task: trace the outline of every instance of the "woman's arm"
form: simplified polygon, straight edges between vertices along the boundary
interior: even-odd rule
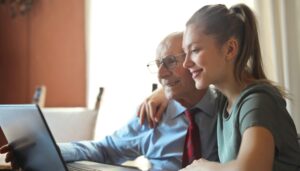
[[[255,126],[250,128],[245,131],[243,135],[239,153],[236,160],[226,163],[222,164],[214,162],[207,161],[203,159],[198,159],[200,160],[195,161],[190,165],[180,171],[191,171],[195,170],[200,171],[272,171],[273,162],[275,150],[274,140],[272,135],[270,131],[263,127]]]
[[[163,113],[167,107],[168,103],[168,99],[166,97],[162,88],[155,90],[140,106],[138,111],[138,115],[140,118],[140,123],[143,124],[145,120],[146,118],[148,122],[150,126],[150,127],[154,127],[160,120]]]

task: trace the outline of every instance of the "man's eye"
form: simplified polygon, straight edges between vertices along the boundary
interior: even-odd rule
[[[165,64],[169,65],[170,64],[176,63],[176,59],[173,57],[171,58],[165,58],[164,60]]]

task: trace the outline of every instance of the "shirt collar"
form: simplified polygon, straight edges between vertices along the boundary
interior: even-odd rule
[[[166,111],[166,115],[171,117],[173,119],[182,114],[183,114],[186,109],[184,106],[183,106],[178,102],[174,100],[170,100]]]
[[[208,88],[208,89],[203,97],[193,108],[198,108],[203,111],[203,112],[209,116],[213,117],[216,113],[217,96],[217,94],[215,90],[211,88]]]
[[[209,88],[208,89],[205,94],[199,102],[193,107],[191,108],[198,108],[204,112],[206,114],[211,117],[213,117],[216,113],[216,104],[217,94],[214,89]],[[174,100],[170,100],[166,111],[166,114],[172,118],[173,119],[180,115],[184,114],[184,111],[187,109],[178,102]]]

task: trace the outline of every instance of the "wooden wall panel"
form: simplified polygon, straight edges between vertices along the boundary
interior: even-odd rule
[[[36,0],[30,13],[26,16],[19,16],[15,19],[10,19],[6,10],[0,10],[8,16],[0,17],[1,26],[6,24],[6,28],[1,28],[0,39],[0,63],[0,79],[1,83],[0,88],[0,103],[29,103],[34,92],[35,87],[42,84],[47,87],[46,106],[51,107],[55,107],[86,106],[86,72],[84,15],[84,1],[80,0]],[[15,22],[21,22],[17,25],[11,25]],[[20,90],[15,95],[12,95],[16,90]],[[10,64],[16,60],[18,64]],[[10,58],[4,57],[5,56],[10,56]]]
[[[47,93],[46,106],[60,106],[60,104],[64,104],[64,106],[81,106],[85,105],[85,94],[86,76],[84,42],[84,1],[80,0],[44,0],[38,1],[30,16],[31,43],[30,52],[31,60],[30,77],[31,75],[30,87],[34,87],[39,84],[45,84],[47,87]],[[31,93],[33,93],[33,89],[31,89]]]
[[[0,4],[0,103],[24,103],[29,101],[25,100],[29,98],[28,85],[28,81],[27,77],[29,72],[28,63],[28,16],[24,16],[13,19],[11,18],[9,9],[8,7]]]

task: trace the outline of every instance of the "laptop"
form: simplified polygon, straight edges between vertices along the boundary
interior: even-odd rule
[[[12,147],[15,159],[22,169],[26,171],[71,171],[75,170],[77,171],[81,170],[100,171],[137,171],[137,168],[105,164],[86,161],[80,161],[66,164],[63,159],[59,149],[42,113],[38,105],[32,104],[26,105],[0,105],[0,125],[7,140],[11,147]]]

